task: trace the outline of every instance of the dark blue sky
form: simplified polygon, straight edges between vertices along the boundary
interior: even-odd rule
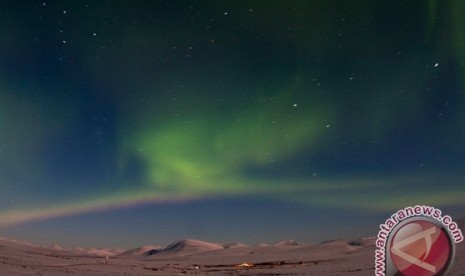
[[[345,2],[313,1],[101,1],[22,1],[0,4],[0,173],[0,234],[38,242],[58,241],[70,245],[86,245],[98,240],[101,245],[116,246],[150,243],[160,244],[187,237],[215,240],[257,242],[291,238],[313,241],[344,236],[341,227],[350,235],[373,235],[377,224],[394,209],[416,204],[428,204],[445,208],[445,212],[463,215],[465,148],[465,43],[462,18],[465,14],[465,5],[455,1],[355,1]]]

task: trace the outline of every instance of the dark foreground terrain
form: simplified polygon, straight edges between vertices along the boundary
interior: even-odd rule
[[[186,240],[174,243],[164,248],[153,246],[146,246],[125,251],[104,249],[83,249],[65,250],[58,246],[46,248],[0,238],[0,275],[182,275],[374,275],[374,238],[364,238],[359,240],[349,242],[340,240],[330,241],[312,245],[308,244],[300,244],[293,241],[285,241],[270,245],[258,245],[253,247],[242,244],[229,244],[223,245],[194,240]],[[465,275],[465,242],[457,244],[455,260],[449,275]]]

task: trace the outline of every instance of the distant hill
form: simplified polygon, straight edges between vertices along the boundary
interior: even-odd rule
[[[118,257],[140,256],[143,255],[152,255],[157,252],[159,252],[163,249],[162,248],[161,246],[147,245],[145,246],[127,250],[118,255]]]
[[[201,252],[224,249],[225,248],[221,245],[214,243],[196,240],[187,239],[185,240],[178,241],[169,245],[158,253],[165,254],[171,254],[175,253],[180,255],[184,255],[197,253]]]
[[[300,244],[300,243],[294,240],[290,239],[286,240],[280,241],[274,244],[276,246],[295,246]]]

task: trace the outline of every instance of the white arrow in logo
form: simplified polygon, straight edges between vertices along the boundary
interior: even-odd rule
[[[392,253],[405,260],[412,264],[416,265],[424,269],[435,273],[437,269],[434,265],[427,263],[401,250],[402,248],[415,242],[421,239],[424,239],[426,243],[426,251],[425,258],[428,256],[431,249],[432,243],[432,235],[437,232],[437,228],[433,226],[433,227],[422,231],[411,236],[401,241],[394,244],[391,249]]]

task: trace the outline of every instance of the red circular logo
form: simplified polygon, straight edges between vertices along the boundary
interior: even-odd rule
[[[392,262],[397,269],[402,275],[409,276],[426,276],[439,275],[443,274],[450,264],[453,257],[453,246],[446,229],[441,226],[426,220],[418,219],[409,222],[401,226],[394,234],[391,240],[390,247],[390,253]]]

